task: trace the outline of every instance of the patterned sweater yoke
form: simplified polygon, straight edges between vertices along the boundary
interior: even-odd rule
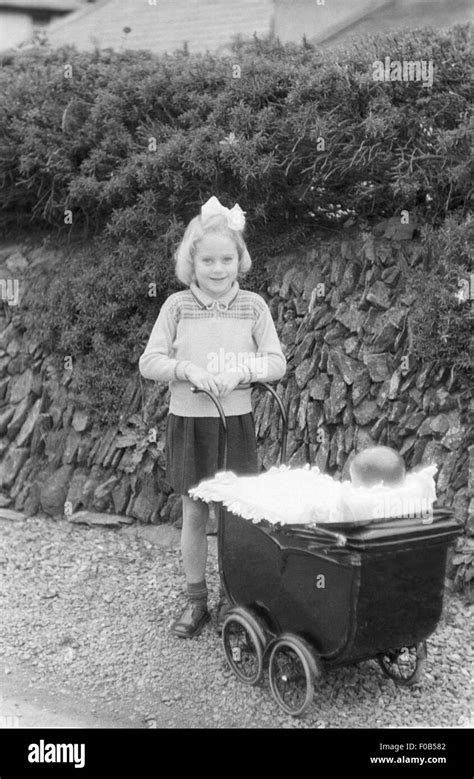
[[[175,371],[178,361],[189,361],[214,374],[230,370],[234,364],[245,364],[252,380],[275,381],[285,375],[286,363],[268,306],[259,294],[240,289],[235,281],[230,291],[220,298],[214,299],[208,297],[193,283],[190,289],[172,294],[164,303],[153,328],[147,345],[139,361],[139,369],[144,378],[171,383],[170,412],[180,416],[218,416],[218,412],[211,400],[202,394],[193,394],[190,390],[190,383],[176,380]],[[237,389],[221,402],[227,415],[245,414],[251,411],[250,389]]]

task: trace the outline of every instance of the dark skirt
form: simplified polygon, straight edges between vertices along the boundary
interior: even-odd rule
[[[167,422],[166,443],[167,480],[176,493],[187,495],[189,489],[197,485],[201,480],[211,478],[219,471],[223,470],[224,434],[221,418],[211,417],[182,417],[169,413]],[[226,470],[232,471],[238,475],[250,475],[258,473],[258,463],[253,412],[247,414],[227,417],[228,442]]]

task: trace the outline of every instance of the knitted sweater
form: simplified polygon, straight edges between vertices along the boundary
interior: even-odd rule
[[[202,393],[191,393],[189,382],[176,380],[175,371],[178,361],[189,361],[213,374],[234,370],[244,365],[251,380],[272,381],[280,379],[285,373],[286,363],[269,309],[262,297],[253,292],[241,290],[235,280],[231,290],[219,299],[213,299],[206,295],[193,283],[189,289],[171,295],[163,304],[144,352],[139,359],[139,369],[142,376],[148,379],[170,383],[170,412],[178,416],[196,417],[219,416],[211,399]],[[250,388],[237,388],[225,398],[219,399],[227,416],[247,414],[252,410]]]

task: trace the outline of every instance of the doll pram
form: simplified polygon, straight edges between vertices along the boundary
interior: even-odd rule
[[[436,628],[442,610],[447,553],[450,544],[463,529],[447,509],[435,509],[430,519],[400,518],[315,527],[304,525],[275,526],[262,520],[258,525],[220,506],[218,524],[218,556],[221,579],[232,608],[227,615],[222,632],[224,651],[230,667],[239,680],[250,685],[259,684],[267,664],[271,692],[282,710],[294,716],[302,715],[312,702],[315,682],[327,668],[376,658],[385,674],[401,685],[411,685],[419,679],[426,653],[426,640]],[[280,399],[268,384],[257,383],[272,393],[279,405],[283,421],[281,461],[286,459],[286,415]],[[218,409],[225,430],[225,417],[219,402],[211,393],[207,393]]]

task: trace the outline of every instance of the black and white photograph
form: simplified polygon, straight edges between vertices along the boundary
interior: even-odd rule
[[[0,700],[0,779],[44,773],[103,776],[99,755],[122,739],[128,758],[161,747],[173,732],[259,731],[262,749],[275,757],[274,731],[311,731],[311,741],[293,748],[332,756],[332,766],[370,773],[413,764],[463,779],[473,774],[461,747],[474,727],[474,493],[472,128],[472,1],[460,0],[13,0],[0,3]],[[196,760],[200,735],[184,760]]]

